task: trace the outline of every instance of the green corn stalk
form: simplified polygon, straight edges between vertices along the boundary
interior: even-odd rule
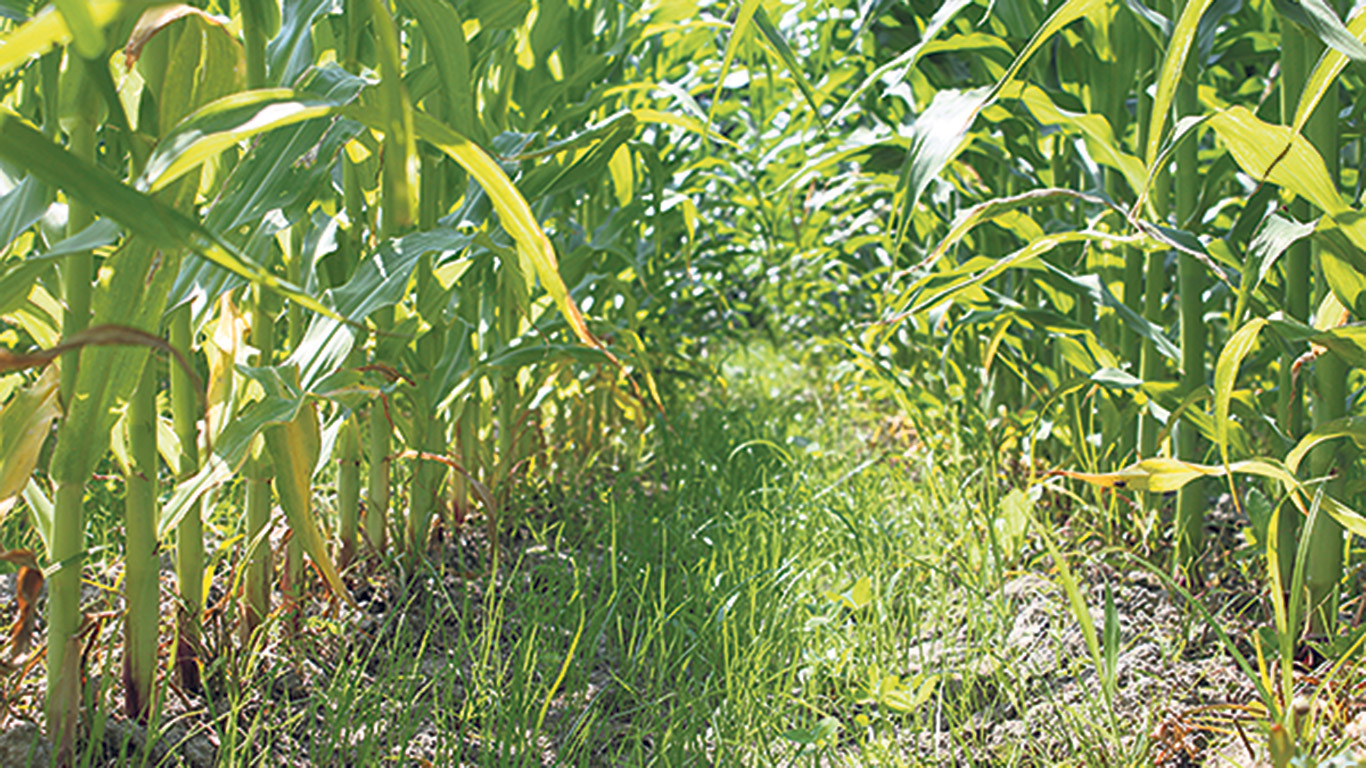
[[[383,401],[378,400],[370,406],[367,417],[367,433],[366,452],[368,459],[368,475],[364,531],[365,541],[371,552],[379,554],[387,550],[387,523],[390,495],[389,482],[391,461],[390,446],[392,428]]]
[[[81,699],[76,637],[80,624],[80,574],[85,552],[83,504],[85,478],[54,465],[50,470],[56,483],[50,558],[59,567],[48,579],[48,667],[47,732],[56,746],[58,763],[69,763]],[[91,64],[72,54],[60,88],[77,93],[76,104],[83,106],[75,116],[68,136],[70,152],[81,160],[93,162],[95,155],[95,134],[98,106],[90,102],[91,88],[84,70]],[[89,326],[94,265],[92,254],[82,253],[67,259],[61,275],[65,302],[62,333],[67,339]],[[75,395],[80,352],[72,350],[61,357],[61,399],[69,411]],[[68,201],[67,237],[77,234],[94,220],[90,207],[78,201]],[[57,440],[89,440],[89,434],[81,434],[86,426],[63,419]]]
[[[273,564],[268,531],[271,511],[271,465],[264,455],[263,440],[257,438],[242,471],[245,481],[245,505],[247,553],[244,581],[244,598],[240,628],[242,646],[250,649],[253,635],[270,610],[270,589]],[[275,3],[261,0],[245,0],[241,4],[247,89],[263,88],[267,83],[266,62],[266,45],[273,21],[277,24],[279,10]],[[258,351],[257,366],[269,365],[274,345],[274,325],[265,315],[260,289],[253,289],[252,343]]]
[[[157,387],[156,366],[149,362],[130,402],[127,414],[131,466],[126,481],[125,512],[125,594],[126,600],[123,674],[125,711],[128,717],[145,722],[152,712],[157,661],[160,586],[157,547]]]
[[[1309,54],[1311,43],[1308,35],[1295,24],[1283,22],[1280,59],[1281,79],[1280,91],[1282,122],[1291,124],[1312,63]],[[1283,306],[1287,316],[1307,322],[1312,293],[1311,274],[1312,255],[1310,243],[1306,240],[1293,243],[1282,257],[1285,268]],[[1277,416],[1283,432],[1293,441],[1303,434],[1303,399],[1300,387],[1293,382],[1291,372],[1297,354],[1289,350],[1283,356],[1279,372]],[[1280,525],[1276,533],[1279,549],[1284,555],[1279,561],[1282,584],[1290,584],[1295,562],[1296,543],[1299,532],[1299,515],[1284,514],[1278,517]],[[1307,220],[1312,214],[1310,202],[1298,198],[1290,204],[1290,213],[1299,220]]]
[[[282,595],[286,604],[294,612],[289,621],[291,629],[297,632],[302,609],[303,582],[305,570],[303,545],[299,536],[291,535],[286,543],[285,560],[281,577]],[[286,264],[287,278],[294,284],[298,285],[302,276],[303,223],[295,225],[289,232],[290,251],[287,255]],[[291,351],[296,350],[303,337],[303,308],[296,302],[290,302],[286,308],[287,348]],[[281,492],[281,486],[276,485],[277,494]]]
[[[1309,592],[1311,632],[1326,634],[1336,629],[1338,608],[1338,586],[1344,576],[1343,525],[1331,515],[1318,515],[1309,532],[1308,562],[1305,567],[1305,583]],[[1348,366],[1337,353],[1329,353],[1318,358],[1314,370],[1315,393],[1313,419],[1316,427],[1346,416],[1348,396]],[[1325,161],[1329,177],[1336,186],[1339,180],[1339,154],[1340,146],[1337,89],[1329,89],[1305,126],[1304,133]],[[1337,442],[1316,448],[1310,458],[1310,467],[1315,476],[1323,477],[1336,472],[1325,488],[1327,494],[1336,498],[1347,498],[1347,469],[1350,465],[1350,443]],[[1317,39],[1305,37],[1305,67],[1313,66],[1325,48]],[[1317,275],[1317,297],[1320,301],[1329,291],[1322,273],[1322,263],[1314,258]],[[1312,293],[1305,284],[1305,300]],[[1314,250],[1315,257],[1320,247],[1316,244]]]
[[[1163,304],[1169,282],[1165,266],[1166,254],[1160,251],[1147,254],[1143,287],[1143,317],[1155,326],[1161,327],[1163,318]],[[1150,411],[1146,409],[1139,421],[1138,453],[1141,458],[1152,458],[1157,454],[1158,440],[1162,427]],[[1142,345],[1140,359],[1140,378],[1147,383],[1156,383],[1164,377],[1163,357],[1152,340],[1146,338]],[[1170,210],[1170,175],[1166,167],[1158,169],[1153,186],[1153,205],[1159,217],[1165,218]],[[1154,101],[1149,94],[1146,80],[1140,87],[1138,106],[1139,114],[1140,146],[1146,146]],[[1150,53],[1147,62],[1154,78],[1156,60],[1151,46],[1143,46]],[[1156,500],[1149,494],[1144,493],[1144,509],[1151,509]]]
[[[1188,395],[1206,383],[1205,355],[1207,334],[1203,316],[1204,268],[1194,256],[1182,252],[1178,257],[1178,293],[1180,301],[1182,365],[1181,392]],[[1199,578],[1195,562],[1202,546],[1206,496],[1200,483],[1192,483],[1179,491],[1176,510],[1174,563],[1177,572],[1197,583]],[[1194,227],[1200,178],[1196,141],[1191,136],[1179,146],[1175,154],[1176,174],[1173,184],[1175,188],[1175,210],[1178,227]],[[1196,68],[1191,60],[1186,59],[1185,72],[1177,91],[1173,124],[1179,117],[1198,113],[1199,106],[1194,79]],[[1200,436],[1193,426],[1183,423],[1177,430],[1177,457],[1196,463],[1203,457]],[[1177,4],[1182,10],[1191,0],[1182,0]]]
[[[272,465],[264,449],[263,440],[259,437],[254,440],[250,456],[244,466],[245,488],[246,533],[248,556],[244,580],[245,599],[242,622],[242,641],[244,646],[249,647],[254,632],[270,611],[271,575],[273,571],[272,553],[269,537],[271,502]],[[265,311],[265,298],[259,288],[254,290],[251,326],[251,344],[257,351],[256,366],[270,365],[274,346],[274,322]]]
[[[181,684],[191,691],[200,688],[199,676],[200,616],[204,600],[204,582],[205,555],[201,503],[196,500],[177,528],[175,565],[181,600],[176,664]],[[178,482],[193,477],[199,468],[197,399],[193,383],[186,372],[174,365],[170,372],[170,386],[173,426],[181,446],[175,471]],[[190,308],[188,304],[175,308],[168,319],[170,343],[184,358],[189,359],[192,343]]]
[[[353,415],[347,418],[341,429],[339,467],[337,489],[340,547],[338,562],[340,569],[346,569],[355,559],[358,539],[360,479],[360,469],[363,457],[359,420]]]

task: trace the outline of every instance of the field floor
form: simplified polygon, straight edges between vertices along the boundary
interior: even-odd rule
[[[1231,659],[1232,647],[1257,663],[1253,635],[1265,611],[1235,567],[1217,575],[1195,600],[1133,556],[1106,549],[1100,532],[1068,526],[1081,498],[1010,493],[1019,479],[982,463],[949,422],[924,426],[862,406],[781,359],[753,351],[722,366],[728,385],[710,384],[673,411],[636,466],[606,466],[517,500],[508,511],[495,577],[489,578],[489,541],[479,520],[438,542],[444,556],[410,574],[398,563],[350,572],[359,609],[345,608],[317,593],[297,641],[282,642],[283,619],[246,651],[236,646],[231,599],[207,622],[212,653],[202,694],[175,689],[148,730],[109,715],[96,716],[83,753],[84,765],[494,765],[984,765],[1255,765],[1267,741],[1252,678]],[[38,669],[11,671],[1,765],[29,747],[40,693]],[[118,621],[109,620],[91,644],[89,687],[104,712],[118,712]],[[1213,547],[1236,548],[1237,522],[1227,513],[1211,517]],[[1065,587],[1070,581],[1089,608],[1095,646],[1089,646]],[[1062,522],[1045,541],[1024,520],[1030,513]],[[117,611],[114,593],[91,588],[87,596],[104,610]],[[1056,569],[1047,542],[1072,552],[1067,570]],[[218,573],[211,599],[222,600],[233,574]]]

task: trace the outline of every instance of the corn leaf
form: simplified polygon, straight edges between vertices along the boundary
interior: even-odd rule
[[[1366,370],[1366,324],[1355,324],[1318,332],[1311,340],[1336,354],[1353,367]]]
[[[324,97],[287,89],[264,89],[231,94],[210,102],[188,116],[165,135],[149,158],[138,186],[149,191],[157,191],[226,150],[245,140],[270,131],[309,120],[334,116],[349,99]]]
[[[267,51],[268,65],[268,80],[273,83],[292,86],[298,78],[315,65],[312,41],[312,26],[316,18],[331,6],[330,0],[292,0],[283,4],[282,17],[279,21],[279,33],[269,42]]]
[[[727,78],[740,45],[749,33],[749,28],[756,11],[760,6],[760,0],[743,0],[734,20],[724,53],[722,64],[713,92],[712,101],[705,124],[709,132],[713,124],[716,110],[721,101],[721,91]]]
[[[1358,62],[1366,62],[1366,47],[1348,27],[1344,26],[1336,12],[1322,0],[1274,0],[1275,7],[1285,18],[1294,22],[1307,30],[1334,52]]]
[[[1305,458],[1312,449],[1320,444],[1336,438],[1346,437],[1351,439],[1361,448],[1366,448],[1366,417],[1346,417],[1328,422],[1317,427],[1308,434],[1286,455],[1285,464],[1291,473],[1296,473]]]
[[[72,39],[66,19],[55,8],[47,8],[6,35],[0,48],[0,78],[34,58],[58,46],[66,44]],[[115,9],[119,3],[103,3],[98,6],[103,14]]]
[[[1338,214],[1321,218],[1315,231],[1316,239],[1322,247],[1319,252],[1319,261],[1325,279],[1332,291],[1344,305],[1358,317],[1366,317],[1366,215],[1355,211],[1344,211]]]
[[[1267,324],[1264,319],[1257,318],[1240,328],[1228,341],[1221,352],[1215,367],[1214,382],[1214,428],[1224,467],[1229,466],[1228,436],[1230,423],[1229,411],[1234,386],[1242,361],[1255,345],[1259,333]]]
[[[1012,83],[1020,70],[1044,44],[1065,27],[1076,20],[1104,12],[1106,0],[1068,0],[1053,13],[1016,57],[1003,77],[993,87],[961,91],[947,89],[936,92],[931,104],[917,118],[912,128],[910,144],[897,192],[898,224],[895,249],[899,251],[909,227],[914,210],[924,192],[966,143],[968,133],[977,115]]]
[[[1295,132],[1300,133],[1313,111],[1348,64],[1350,58],[1344,53],[1337,50],[1329,50],[1320,58],[1301,91],[1292,126]],[[1366,40],[1366,14],[1359,11],[1347,24],[1346,31],[1352,39],[1360,41]]]
[[[806,77],[800,63],[780,31],[776,27],[762,4],[758,4],[752,21],[773,48],[795,81],[821,127],[823,133],[828,127],[820,114],[818,94]]]
[[[321,444],[316,407],[310,402],[303,404],[292,421],[267,428],[263,434],[275,466],[275,488],[288,518],[294,536],[298,538],[335,593],[349,602],[351,598],[328,552],[321,532],[312,511],[312,475],[320,454]]]
[[[0,254],[4,251],[16,238],[39,220],[51,201],[50,191],[32,177],[26,177],[18,185],[0,197]]]
[[[56,366],[51,366],[34,381],[15,394],[0,412],[0,516],[7,512],[17,494],[21,493],[35,470],[43,445],[50,433],[51,424],[62,414],[58,398],[59,377]]]
[[[10,112],[0,110],[0,158],[28,170],[44,182],[59,188],[121,224],[130,232],[161,248],[191,251],[214,264],[322,314],[335,316],[333,312],[306,292],[251,261],[226,242],[191,219],[152,197],[122,184],[103,169],[83,161],[58,146]]]
[[[416,149],[412,109],[404,83],[401,53],[397,28],[384,0],[371,0],[369,4],[371,21],[379,55],[380,82],[378,88],[381,123],[377,128],[385,134],[384,181],[383,200],[389,220],[400,229],[410,228],[416,216],[419,160]]]
[[[1196,34],[1200,19],[1213,0],[1188,0],[1173,30],[1156,83],[1156,90],[1152,106],[1145,153],[1145,163],[1150,175],[1154,175],[1159,147],[1162,141],[1166,123],[1170,116],[1177,86],[1185,69],[1190,48]]]
[[[400,0],[400,5],[418,21],[419,28],[426,39],[440,76],[445,107],[444,114],[450,124],[459,132],[473,139],[480,137],[471,75],[471,58],[460,15],[451,4],[437,0]]]
[[[1228,147],[1242,170],[1257,179],[1275,184],[1309,201],[1326,213],[1337,214],[1347,209],[1329,176],[1322,157],[1307,139],[1286,126],[1272,125],[1261,120],[1244,106],[1234,106],[1213,116],[1208,123]]]
[[[500,222],[516,242],[519,253],[533,265],[542,285],[565,317],[574,333],[583,343],[598,349],[604,349],[602,343],[590,331],[574,299],[569,294],[559,273],[555,251],[524,198],[493,159],[475,144],[448,127],[418,112],[414,122],[418,135],[459,163],[485,190],[498,214]],[[352,116],[363,120],[366,116],[351,109]]]

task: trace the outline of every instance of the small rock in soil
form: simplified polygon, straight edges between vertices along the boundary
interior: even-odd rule
[[[25,722],[19,722],[9,729],[0,734],[0,768],[25,768],[29,766],[47,766],[51,761],[51,747],[36,724]]]

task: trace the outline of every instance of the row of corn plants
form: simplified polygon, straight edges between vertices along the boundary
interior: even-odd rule
[[[1247,524],[1247,539],[1262,556],[1281,646],[1281,676],[1263,690],[1280,734],[1294,733],[1290,655],[1305,636],[1334,656],[1352,642],[1339,616],[1354,560],[1351,535],[1366,534],[1362,479],[1366,229],[1361,228],[1362,80],[1352,65],[1366,55],[1366,13],[1324,0],[1243,3],[1080,0],[989,3],[837,3],[825,16],[800,6],[743,3],[734,18],[736,56],[725,102],[715,107],[718,132],[737,141],[739,161],[700,180],[733,230],[727,243],[750,277],[740,298],[769,330],[787,339],[817,334],[827,349],[850,348],[861,377],[915,414],[953,412],[976,432],[986,470],[1030,495],[1071,494],[1060,477],[1084,482],[1097,536],[1113,545],[1160,544],[1172,575],[1187,586],[1228,565],[1207,557],[1207,515],[1222,493]],[[789,64],[776,54],[781,43],[797,51]]]
[[[128,716],[146,719],[164,697],[163,668],[194,692],[208,661],[200,625],[210,582],[235,590],[244,649],[272,631],[298,632],[312,572],[339,601],[351,602],[348,580],[382,560],[410,575],[426,566],[434,525],[457,531],[472,516],[483,516],[492,569],[517,489],[544,479],[632,466],[660,404],[655,376],[688,365],[689,336],[675,312],[698,287],[698,207],[670,181],[726,139],[710,133],[693,96],[662,79],[695,51],[670,47],[680,35],[695,41],[692,15],[601,0],[514,3],[368,0],[186,4],[76,0],[38,8],[6,6],[0,42],[0,166],[8,190],[0,198],[0,312],[10,349],[0,354],[7,400],[0,416],[5,508],[26,510],[45,548],[26,560],[47,578],[47,728],[64,764],[75,760],[82,698],[82,568],[87,558],[86,486],[95,471],[115,466],[124,480],[125,703]],[[245,532],[230,563],[207,558],[203,522],[218,498],[241,498]],[[173,546],[178,614],[169,661],[159,651],[160,550]],[[284,562],[272,562],[282,530]]]

